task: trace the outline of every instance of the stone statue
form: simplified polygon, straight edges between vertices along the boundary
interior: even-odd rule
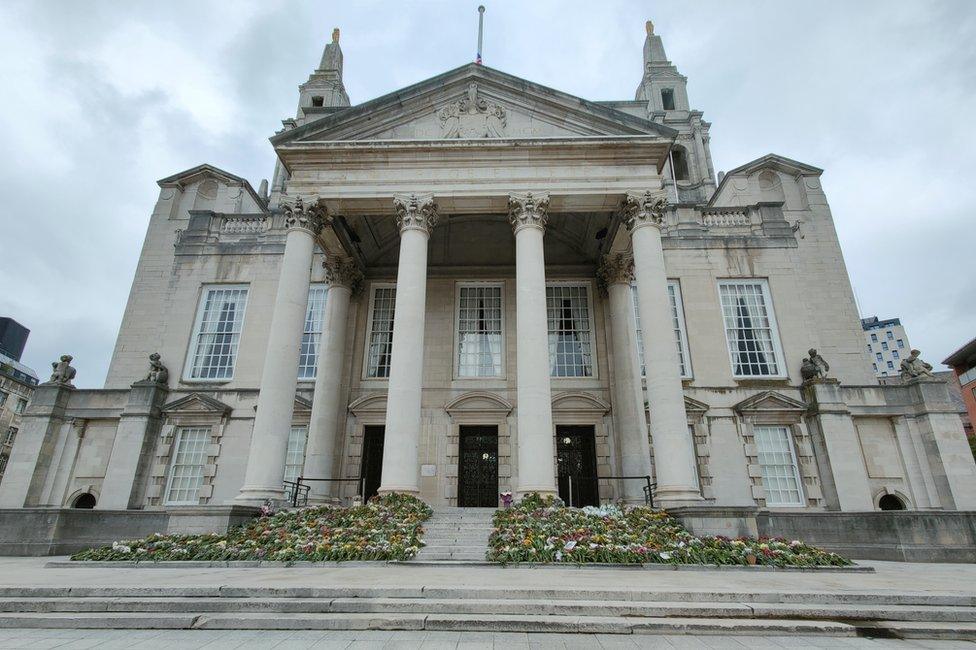
[[[160,362],[161,357],[159,353],[152,353],[149,357],[150,370],[145,380],[157,384],[167,385],[169,373],[167,367]]]
[[[920,352],[918,349],[912,349],[908,358],[902,360],[900,364],[900,373],[903,380],[908,380],[923,377],[934,377],[932,371],[933,367],[919,358]]]
[[[51,383],[69,386],[73,386],[71,382],[76,374],[76,369],[69,364],[74,358],[70,355],[61,355],[59,362],[52,362],[52,366],[53,372],[49,381]]]
[[[817,350],[811,348],[808,352],[810,361],[818,368],[818,377],[821,379],[826,379],[829,369],[829,365],[823,357],[818,354]]]
[[[804,358],[801,367],[801,376],[804,383],[823,381],[827,379],[827,373],[829,370],[829,365],[825,359],[819,354],[816,349],[811,348],[808,352],[808,357]]]

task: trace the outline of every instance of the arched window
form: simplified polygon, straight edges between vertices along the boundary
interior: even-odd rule
[[[878,505],[881,511],[901,510],[905,510],[905,504],[899,497],[893,494],[884,494],[879,500]]]
[[[674,94],[674,90],[670,88],[666,88],[661,90],[662,105],[664,110],[675,110]]]
[[[84,493],[75,498],[72,504],[72,508],[79,509],[93,509],[96,504],[96,498],[91,493]]]
[[[674,146],[671,153],[674,176],[676,180],[683,181],[689,180],[689,172],[687,151],[684,147],[678,146]]]

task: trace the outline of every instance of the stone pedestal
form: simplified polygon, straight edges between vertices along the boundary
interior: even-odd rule
[[[167,387],[154,382],[140,381],[132,385],[127,404],[121,415],[104,479],[100,498],[96,505],[97,509],[122,509],[141,508],[144,504],[145,491],[151,466],[153,450],[158,437],[161,423],[160,409],[168,394]]]
[[[514,230],[516,243],[516,290],[517,440],[518,456],[517,499],[535,491],[543,496],[557,494],[555,470],[555,436],[552,416],[543,238],[549,199],[547,194],[511,195],[509,200],[510,218]]]
[[[393,334],[380,493],[396,492],[414,494],[419,494],[419,443],[421,428],[421,408],[426,300],[427,262],[427,248],[431,229],[436,225],[437,217],[436,207],[431,196],[396,196],[394,202],[401,238],[399,254]]]

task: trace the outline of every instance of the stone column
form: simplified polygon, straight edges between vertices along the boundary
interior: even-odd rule
[[[633,279],[633,260],[630,255],[618,253],[605,257],[598,272],[605,286],[609,297],[614,374],[614,407],[619,435],[622,475],[627,476],[651,476],[650,449],[639,363],[631,283]],[[644,503],[643,483],[636,480],[624,480],[621,485],[624,500],[629,503]]]
[[[421,413],[427,269],[427,249],[430,233],[437,221],[437,211],[431,195],[416,196],[394,196],[394,208],[401,237],[398,268],[390,370],[380,494],[395,492],[415,494],[419,493],[419,442],[421,427]]]
[[[326,217],[324,210],[314,201],[307,208],[299,197],[293,206],[285,205],[287,235],[271,322],[244,482],[236,501],[259,506],[265,499],[283,499],[284,466],[297,386],[300,348],[306,313],[312,259],[316,237],[325,225]]]
[[[688,431],[677,350],[673,337],[673,327],[660,231],[666,200],[664,196],[645,193],[628,193],[625,214],[627,227],[631,232],[638,306],[643,335],[646,384],[650,415],[650,428],[654,446],[657,501],[665,505],[670,504],[701,501],[702,497],[695,485],[696,462],[693,439]]]
[[[516,299],[517,407],[518,479],[516,491],[518,498],[535,491],[543,495],[557,494],[555,470],[555,442],[551,403],[550,371],[543,239],[549,201],[548,193],[537,194],[527,193],[509,195],[509,209],[516,242]]]
[[[359,282],[361,274],[353,261],[344,259],[330,258],[323,265],[326,271],[326,281],[329,286],[318,353],[317,367],[303,476],[314,478],[334,478],[335,449],[339,427],[344,354],[346,347],[346,327],[349,304],[353,286]],[[311,483],[309,496],[311,501],[322,501],[335,492],[331,483]]]

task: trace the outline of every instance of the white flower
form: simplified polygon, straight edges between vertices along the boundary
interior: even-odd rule
[[[566,543],[563,549],[567,551],[571,551],[576,547],[577,543],[577,542],[573,540],[571,540]]]
[[[672,556],[670,552],[659,552],[659,557],[664,560],[670,560]]]
[[[555,555],[555,557],[557,561],[561,561],[563,557],[563,555],[561,551],[557,551]]]

